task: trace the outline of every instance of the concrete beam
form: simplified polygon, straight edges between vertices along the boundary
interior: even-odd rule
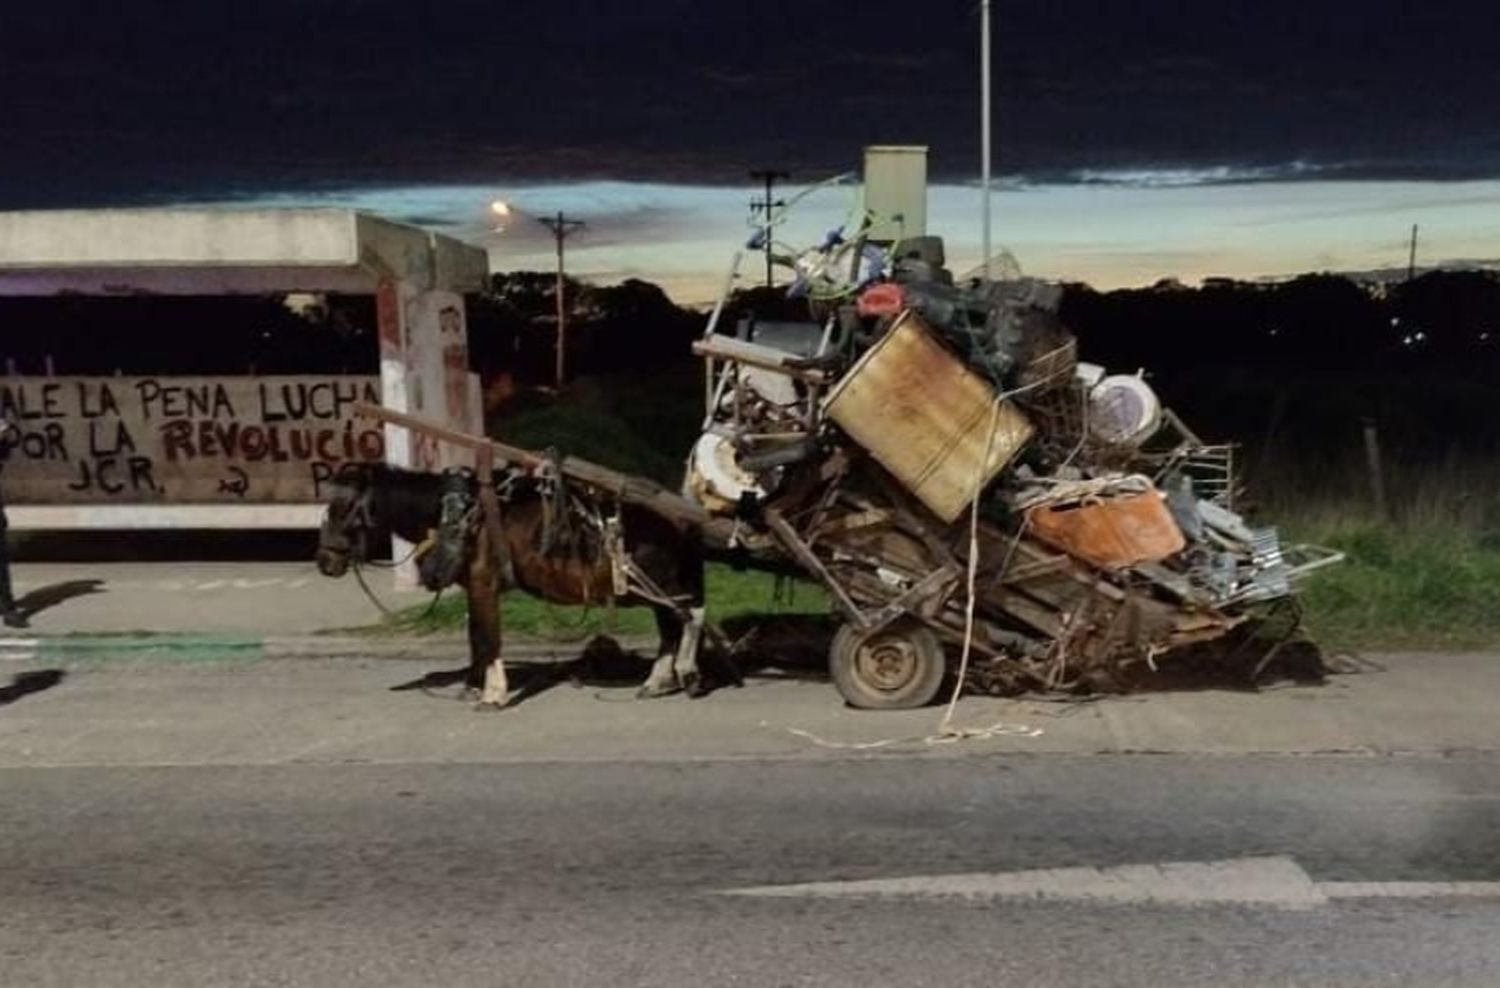
[[[488,276],[487,255],[482,249],[414,227],[343,209],[136,209],[0,212],[0,295],[47,295],[73,291],[89,294],[260,294],[279,291],[372,291],[381,278],[396,279],[423,290],[478,291]]]
[[[6,512],[10,527],[17,529],[42,530],[262,529],[316,529],[321,525],[324,509],[323,504],[276,504],[232,505],[206,504],[122,504],[100,505],[7,505]]]
[[[103,209],[0,212],[0,268],[19,269],[56,268],[135,268],[199,266],[212,267],[349,267],[359,262],[355,214],[346,210],[310,209],[249,210],[218,209]]]

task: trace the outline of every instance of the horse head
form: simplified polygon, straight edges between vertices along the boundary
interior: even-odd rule
[[[319,571],[325,576],[341,577],[352,564],[358,564],[367,560],[370,536],[376,526],[375,511],[376,480],[371,471],[360,465],[347,464],[340,469],[331,483],[329,501],[321,527],[315,559]]]

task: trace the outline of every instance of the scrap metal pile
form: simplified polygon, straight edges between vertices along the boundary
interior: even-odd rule
[[[720,332],[718,309],[694,351],[707,362],[706,417],[690,459],[685,493],[719,519],[734,520],[734,544],[749,557],[781,561],[821,582],[843,620],[829,662],[839,690],[856,707],[909,707],[930,702],[968,643],[967,685],[989,692],[1118,690],[1143,685],[1175,668],[1234,665],[1256,674],[1300,634],[1293,587],[1299,577],[1337,557],[1316,549],[1283,545],[1275,528],[1250,526],[1237,512],[1233,448],[1205,443],[1164,406],[1140,373],[1112,373],[1078,359],[1076,339],[1058,317],[1059,287],[1012,273],[996,279],[955,279],[946,268],[941,238],[923,236],[884,246],[832,234],[824,244],[785,258],[798,277],[791,293],[809,299],[810,322],[780,322],[748,317]]]

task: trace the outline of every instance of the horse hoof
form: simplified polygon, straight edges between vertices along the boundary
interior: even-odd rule
[[[679,691],[679,687],[660,687],[648,685],[643,685],[637,690],[636,697],[639,700],[654,699],[666,697],[674,694]]]
[[[684,687],[684,691],[689,698],[694,699],[699,699],[708,695],[710,691],[701,679],[694,677],[687,682]]]

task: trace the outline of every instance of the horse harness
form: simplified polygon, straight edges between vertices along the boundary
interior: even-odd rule
[[[421,585],[434,592],[457,582],[468,554],[477,547],[481,526],[490,526],[490,543],[506,589],[516,585],[513,568],[499,524],[499,505],[514,503],[521,483],[530,481],[541,496],[543,525],[539,548],[543,556],[581,551],[583,541],[573,522],[580,519],[593,532],[611,567],[611,590],[616,598],[632,595],[687,616],[685,599],[668,595],[635,561],[627,549],[621,501],[611,498],[613,510],[606,514],[593,499],[581,497],[570,490],[553,457],[531,474],[513,466],[499,473],[499,484],[492,479],[486,492],[486,475],[494,479],[496,473],[454,467],[444,472],[439,523],[416,552]],[[487,496],[495,498],[491,512],[484,509]]]

